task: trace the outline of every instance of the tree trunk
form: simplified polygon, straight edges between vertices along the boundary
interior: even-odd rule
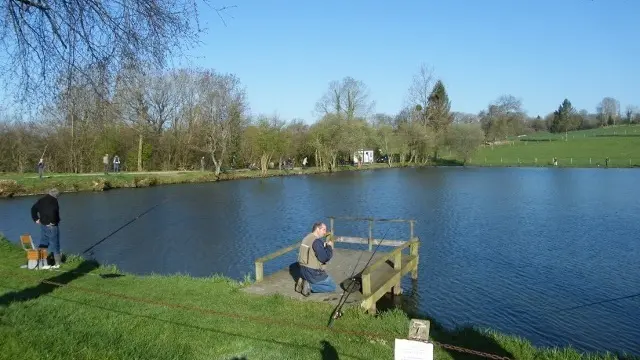
[[[314,163],[316,167],[319,167],[320,166],[319,161],[318,155],[318,151],[316,148],[314,154],[315,161]]]
[[[260,160],[261,172],[264,175],[266,175],[268,170],[268,165],[270,161],[271,155],[266,153],[263,153],[261,156]]]
[[[137,165],[137,170],[138,172],[142,172],[143,171],[142,166],[142,162],[143,142],[143,135],[141,131],[139,134],[138,152]]]
[[[78,168],[76,155],[75,150],[75,124],[74,119],[75,115],[72,111],[71,118],[71,169],[73,173],[78,173]]]
[[[212,161],[214,165],[214,173],[216,176],[220,174],[220,171],[221,165],[217,160],[213,151],[211,151],[210,154]]]

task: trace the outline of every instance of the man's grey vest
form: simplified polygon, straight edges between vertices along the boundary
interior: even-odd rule
[[[316,236],[312,233],[309,233],[302,241],[299,250],[298,263],[303,266],[313,269],[324,270],[326,266],[318,260],[312,247],[313,242],[316,240]]]

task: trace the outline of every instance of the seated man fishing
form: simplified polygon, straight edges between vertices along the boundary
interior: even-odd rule
[[[326,224],[318,222],[313,225],[312,230],[302,241],[299,249],[298,262],[300,270],[300,276],[296,283],[295,290],[305,296],[309,296],[311,292],[318,293],[334,292],[336,289],[336,285],[330,275],[325,271],[327,262],[332,258],[334,244],[331,239],[325,243],[320,239],[326,235]]]

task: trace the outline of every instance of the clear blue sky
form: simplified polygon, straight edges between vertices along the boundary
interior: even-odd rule
[[[471,0],[375,1],[345,0],[341,1],[229,0],[211,0],[215,6],[238,5],[225,13],[226,28],[214,11],[201,9],[202,25],[209,28],[202,45],[190,52],[194,65],[237,74],[247,89],[252,113],[278,114],[285,120],[297,117],[312,123],[314,104],[326,90],[329,82],[351,76],[366,83],[376,104],[375,111],[394,114],[400,110],[413,76],[423,62],[433,67],[436,76],[443,80],[449,93],[453,110],[476,113],[502,94],[511,94],[522,99],[526,111],[531,115],[544,115],[556,109],[566,96],[577,108],[592,111],[605,95],[619,99],[623,111],[628,104],[640,105],[640,0]]]

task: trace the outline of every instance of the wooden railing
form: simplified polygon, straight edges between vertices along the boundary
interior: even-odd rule
[[[296,243],[272,253],[262,257],[255,260],[256,282],[262,281],[264,273],[263,272],[264,268],[263,266],[265,262],[271,260],[275,258],[291,251],[299,247],[301,242],[296,242]]]
[[[336,217],[330,216],[330,230],[327,236],[336,242],[359,244],[368,244],[370,252],[372,251],[373,245],[381,242],[380,245],[385,246],[398,247],[395,250],[387,255],[384,260],[388,259],[393,254],[401,254],[401,250],[411,245],[411,254],[417,254],[417,238],[414,238],[414,228],[415,220],[399,219],[381,219],[361,217]],[[409,223],[410,237],[408,238],[414,240],[399,240],[377,239],[373,239],[373,226],[375,222],[386,222]],[[369,236],[366,238],[360,237],[340,236],[336,236],[334,232],[334,219],[357,221],[365,221],[369,222]],[[264,277],[264,263],[277,257],[285,254],[299,247],[300,241],[262,257],[255,260],[256,283],[262,281]],[[380,266],[377,263],[369,266]],[[417,278],[417,271],[414,277]]]
[[[415,256],[416,261],[416,265],[412,271],[412,278],[417,279],[417,266],[419,246],[419,238],[414,238],[411,240],[406,242],[402,245],[398,247],[391,252],[387,253],[372,264],[368,265],[363,271],[361,275],[362,281],[362,292],[365,297],[372,294],[371,283],[371,273],[380,266],[384,264],[389,260],[393,261],[395,271],[401,271],[402,267],[402,251],[408,247],[410,248],[410,255]]]
[[[369,251],[372,251],[373,243],[373,226],[375,222],[386,222],[405,223],[409,223],[409,239],[414,239],[414,232],[415,220],[411,219],[379,219],[367,217],[339,217],[329,216],[330,224],[330,231],[333,235],[334,231],[334,220],[366,221],[368,222],[368,238]],[[395,244],[391,244],[387,246],[399,246],[398,242],[404,242],[404,240],[394,240]],[[361,237],[356,239],[362,239]],[[349,242],[348,240],[343,242]],[[385,245],[384,243],[381,245]]]

